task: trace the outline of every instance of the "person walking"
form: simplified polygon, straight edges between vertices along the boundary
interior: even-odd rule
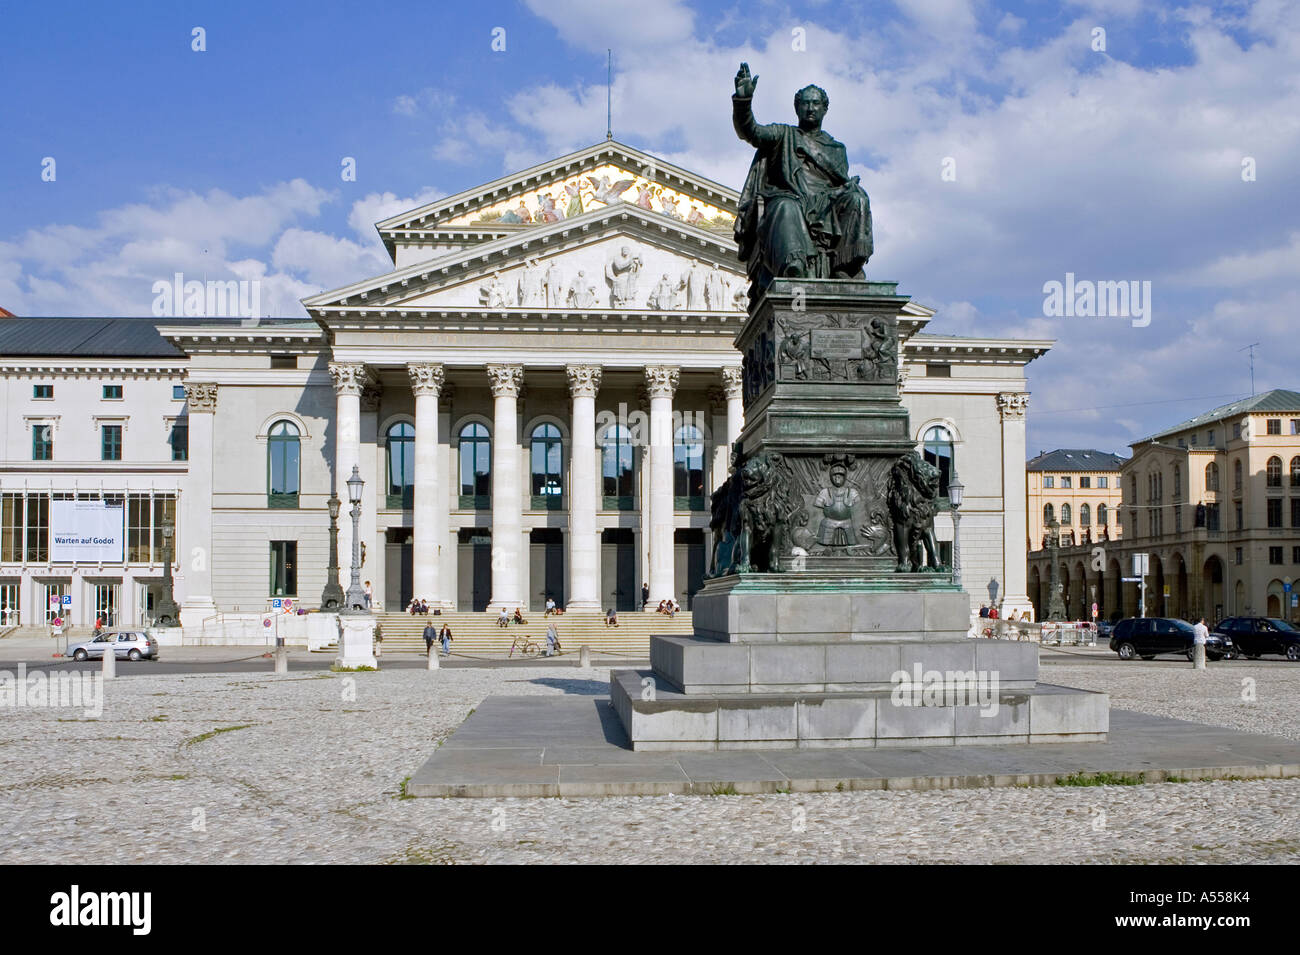
[[[451,628],[444,623],[439,634],[442,650],[442,654],[445,658],[450,655],[450,645],[453,638]]]
[[[1193,665],[1195,669],[1206,669],[1206,644],[1208,639],[1209,631],[1204,617],[1201,617],[1194,626],[1193,655]]]
[[[642,601],[643,610],[648,605],[650,597],[650,590],[648,582],[644,582],[641,589]]]
[[[560,648],[557,629],[555,623],[552,622],[548,624],[546,635],[547,647],[546,656],[553,656]]]
[[[426,655],[432,652],[432,646],[437,636],[437,634],[431,623],[427,623],[423,630],[423,638],[426,645]]]
[[[363,587],[365,608],[369,610],[371,609],[373,600],[373,589],[370,581],[366,580]]]

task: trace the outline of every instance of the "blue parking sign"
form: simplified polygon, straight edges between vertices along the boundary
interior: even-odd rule
[[[272,607],[275,609],[280,609],[282,606],[282,600],[279,598],[274,598],[272,602]]]
[[[70,606],[72,602],[72,598],[71,595],[62,595],[61,600],[62,605],[66,606]]]

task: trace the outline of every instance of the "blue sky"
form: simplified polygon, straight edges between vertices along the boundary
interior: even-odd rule
[[[615,137],[737,187],[749,158],[728,127],[731,78],[740,59],[761,76],[755,108],[761,121],[789,121],[791,92],[808,81],[827,87],[832,101],[825,127],[845,144],[872,200],[878,251],[867,269],[939,310],[930,332],[1056,339],[1056,348],[1030,366],[1030,450],[1085,445],[1124,452],[1129,441],[1251,390],[1246,345],[1256,341],[1256,388],[1300,388],[1297,273],[1300,250],[1300,9],[1279,0],[1204,5],[1115,0],[1081,2],[711,3],[676,0],[531,0],[519,3],[223,3],[30,4],[0,13],[0,113],[8,147],[0,155],[0,304],[24,315],[149,314],[153,282],[172,273],[261,279],[267,314],[302,315],[298,298],[388,269],[373,221],[604,138],[606,47],[615,50]],[[1145,328],[1119,318],[1045,318],[1043,285],[1069,272],[1081,279],[1152,282],[1152,322]],[[341,181],[340,162],[355,157],[357,182]],[[205,30],[206,51],[191,50],[193,27]],[[56,180],[41,181],[44,157],[55,159]],[[497,27],[505,30],[505,51],[491,49]],[[1254,181],[1241,178],[1245,159],[1255,162]]]

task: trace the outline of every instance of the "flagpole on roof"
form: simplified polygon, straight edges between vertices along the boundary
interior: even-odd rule
[[[606,136],[607,140],[612,140],[612,48],[607,48],[607,132]]]

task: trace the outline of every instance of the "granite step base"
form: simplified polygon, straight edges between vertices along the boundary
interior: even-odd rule
[[[975,692],[927,696],[919,687],[910,692],[686,694],[667,684],[650,670],[617,670],[611,672],[611,702],[625,729],[633,751],[870,748],[1023,743],[1106,742],[1109,730],[1109,700],[1106,694],[1044,684],[976,696]]]

